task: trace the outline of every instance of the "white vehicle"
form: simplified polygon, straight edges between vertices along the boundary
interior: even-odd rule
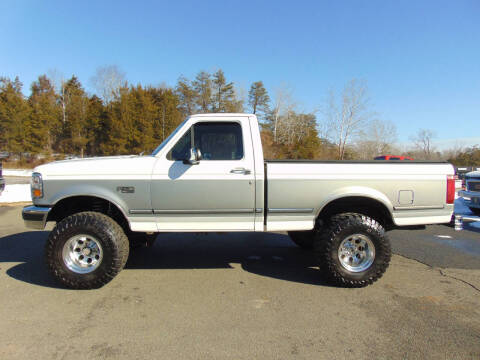
[[[243,231],[268,232],[287,231],[295,243],[304,248],[313,248],[322,273],[335,283],[352,287],[365,286],[380,278],[388,266],[391,254],[390,243],[384,231],[394,228],[451,222],[455,192],[454,168],[448,163],[381,161],[354,162],[350,161],[264,161],[259,128],[255,114],[202,114],[189,117],[149,156],[125,156],[61,161],[36,167],[32,176],[32,196],[34,205],[23,209],[23,218],[28,226],[43,229],[47,221],[57,222],[47,241],[46,258],[52,274],[65,285],[74,288],[88,288],[99,287],[111,280],[125,265],[130,247],[138,243],[151,243],[158,232],[220,232]]]

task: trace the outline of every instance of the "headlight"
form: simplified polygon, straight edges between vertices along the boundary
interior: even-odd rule
[[[44,197],[43,196],[43,184],[42,177],[40,173],[34,173],[32,174],[31,185],[31,193],[32,199],[36,199]]]

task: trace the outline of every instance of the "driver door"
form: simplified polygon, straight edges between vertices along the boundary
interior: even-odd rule
[[[153,209],[159,231],[253,231],[255,212],[255,181],[253,151],[248,118],[240,118],[234,121],[214,120],[204,119],[194,121],[177,141],[160,156],[153,169],[151,191]],[[200,150],[202,157],[197,164],[188,163],[192,147]]]

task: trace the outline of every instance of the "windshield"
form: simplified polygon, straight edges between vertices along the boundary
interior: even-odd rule
[[[188,119],[189,118],[187,118],[166,138],[165,139],[152,153],[153,156],[155,156],[170,140],[183,126]]]

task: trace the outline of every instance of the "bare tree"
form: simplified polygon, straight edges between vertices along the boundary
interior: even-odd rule
[[[434,131],[427,129],[419,129],[416,135],[412,136],[411,140],[414,144],[414,146],[422,152],[424,158],[429,161],[432,157],[435,151],[432,141],[435,136]]]
[[[340,103],[338,103],[334,91],[330,92],[325,111],[326,120],[330,128],[329,132],[332,137],[332,141],[336,143],[338,151],[337,153],[338,159],[344,159],[346,147],[349,142],[360,134],[362,129],[372,116],[368,111],[369,103],[369,99],[367,93],[367,87],[365,82],[353,79],[344,87],[341,96]]]
[[[361,140],[356,142],[356,146],[357,152],[362,159],[371,159],[379,155],[391,152],[394,147],[394,144],[397,140],[397,133],[395,124],[389,121],[383,121],[378,119],[374,119],[367,124],[366,130],[361,132],[362,133]]]
[[[58,97],[62,110],[62,121],[65,125],[66,121],[66,113],[67,101],[65,91],[65,79],[64,74],[57,69],[49,69],[48,72],[48,77],[51,81],[54,86],[56,93],[60,95]]]
[[[246,102],[247,94],[246,90],[244,86],[240,84],[235,84],[234,89],[236,101],[236,112],[244,112],[244,105]]]
[[[279,126],[281,126],[282,114],[284,119],[288,117],[289,112],[293,111],[295,107],[295,104],[292,99],[292,92],[290,88],[283,84],[275,90],[275,94],[271,110],[269,116],[269,121],[270,119],[273,134],[273,138],[274,142],[277,142],[277,138],[278,130]]]
[[[107,65],[109,66],[97,67],[95,75],[91,78],[91,82],[97,93],[103,100],[105,104],[108,104],[117,97],[119,96],[119,91],[121,87],[126,85],[125,73],[120,70],[117,65]]]
[[[310,135],[311,131],[316,129],[316,119],[314,114],[297,113],[291,109],[285,114],[281,114],[279,124],[277,131],[277,142],[286,145],[292,145],[296,143],[301,143],[304,139]]]
[[[465,146],[462,142],[457,140],[455,142],[452,147],[443,150],[442,153],[442,159],[446,160],[451,159],[457,158],[461,153],[465,151]]]

